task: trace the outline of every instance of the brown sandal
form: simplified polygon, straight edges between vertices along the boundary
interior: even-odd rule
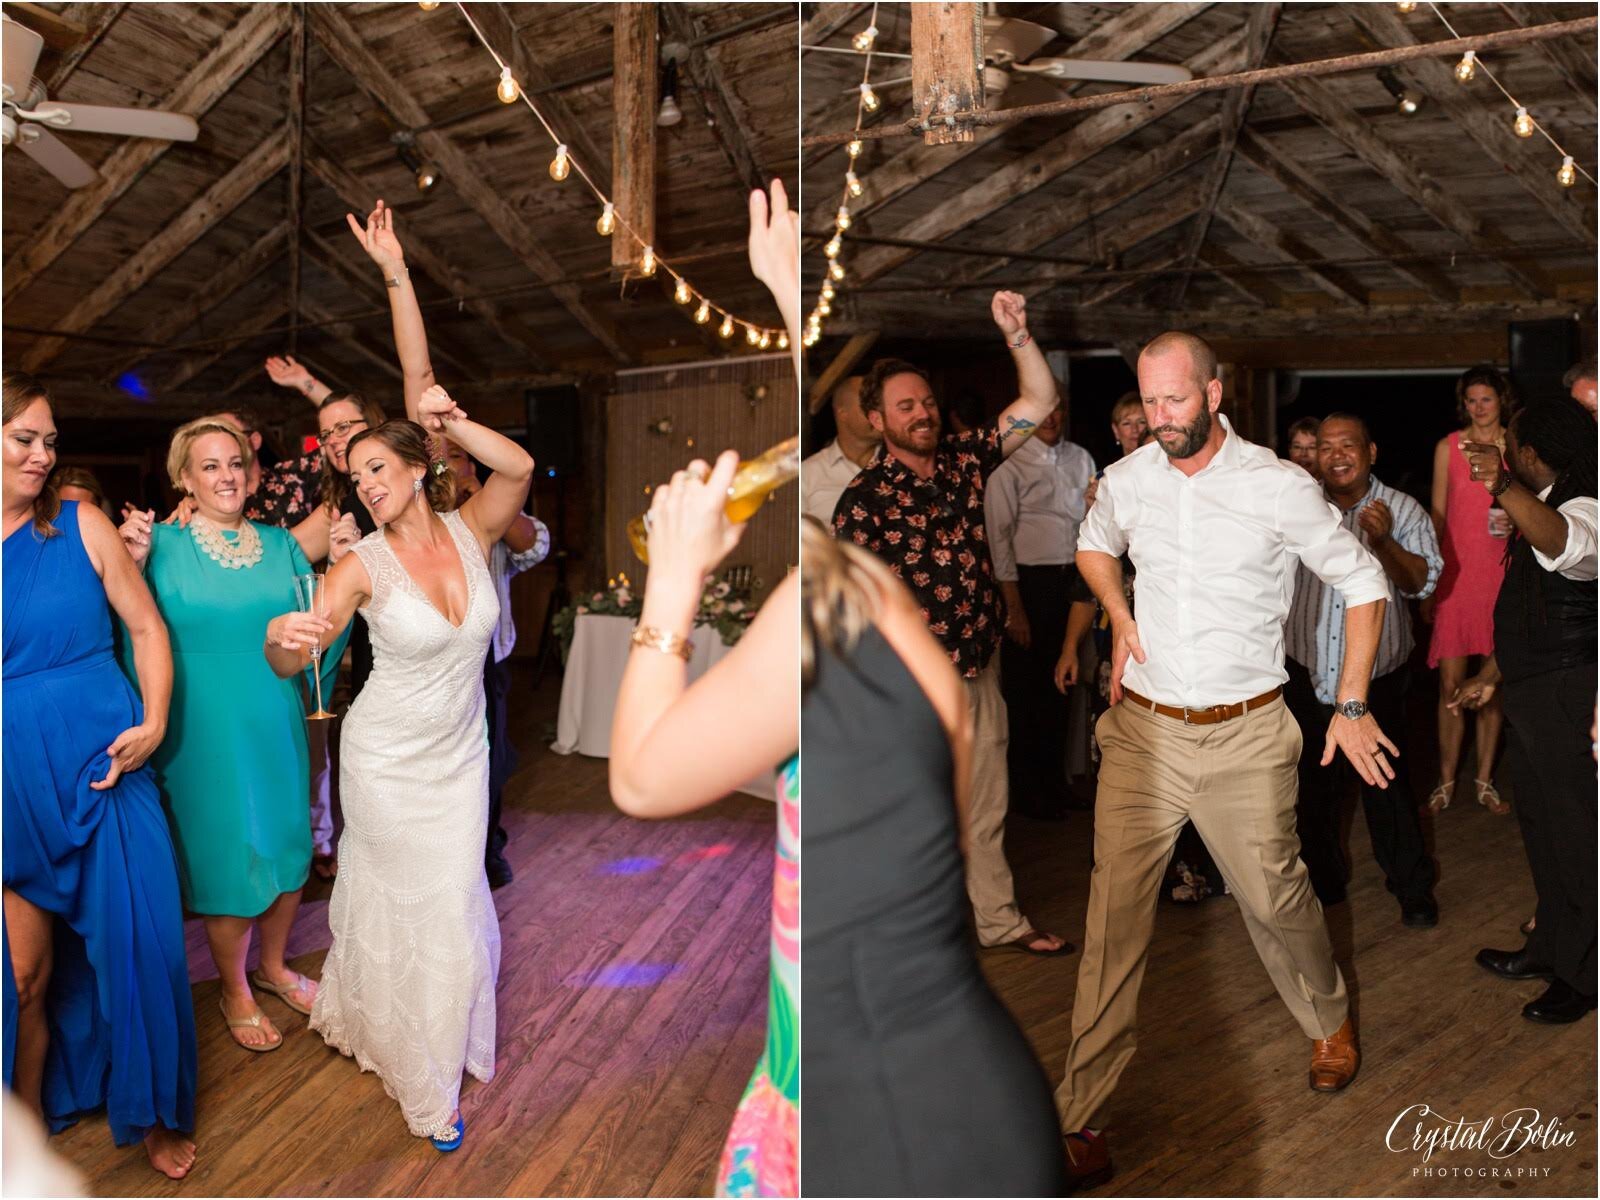
[[[232,1035],[231,1031],[240,1028],[260,1028],[265,1018],[264,1014],[258,1006],[250,1017],[237,1019],[228,1017],[223,1001],[219,996],[219,1008],[230,1031],[230,1036],[239,1047],[251,1052],[262,1053],[274,1051],[283,1045],[283,1037],[281,1031],[276,1031],[278,1035],[277,1040],[260,1045],[249,1044]]]

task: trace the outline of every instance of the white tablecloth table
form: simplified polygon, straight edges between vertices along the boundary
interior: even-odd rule
[[[584,613],[576,618],[573,641],[566,665],[558,713],[556,740],[550,748],[560,754],[578,753],[593,757],[608,757],[613,713],[631,648],[629,640],[637,623],[632,618]],[[687,676],[691,685],[731,650],[710,626],[695,626],[691,637],[692,653]],[[742,786],[739,790],[770,800],[775,797],[775,773],[769,773]]]

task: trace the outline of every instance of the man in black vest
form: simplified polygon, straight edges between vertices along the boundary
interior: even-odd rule
[[[1532,406],[1515,415],[1506,433],[1506,465],[1495,446],[1466,444],[1472,475],[1496,498],[1515,526],[1507,570],[1494,613],[1496,654],[1456,694],[1451,704],[1476,708],[1502,687],[1514,800],[1538,896],[1535,927],[1522,950],[1480,950],[1477,963],[1505,979],[1550,981],[1546,992],[1521,1010],[1530,1021],[1552,1024],[1574,1023],[1596,1007],[1596,827],[1595,770],[1589,734],[1597,686],[1596,450],[1593,418],[1574,402],[1564,399]]]

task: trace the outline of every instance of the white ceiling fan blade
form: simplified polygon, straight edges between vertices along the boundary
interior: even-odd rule
[[[1184,82],[1193,78],[1192,72],[1180,65],[1146,62],[1110,61],[1058,58],[1043,58],[1030,63],[1015,63],[1011,70],[1065,80],[1084,80],[1152,85]]]
[[[99,177],[97,171],[76,153],[46,130],[34,125],[21,125],[15,145],[69,189],[81,188],[93,182]]]
[[[3,56],[3,72],[0,77],[4,90],[4,99],[21,101],[28,96],[32,77],[44,44],[43,37],[7,17],[0,15],[0,52]]]
[[[1065,98],[1062,83],[1046,75],[1020,75],[1012,81],[1011,85],[1002,93],[998,107],[1009,108],[1054,102]]]
[[[123,108],[50,101],[34,113],[21,114],[59,130],[144,137],[175,141],[194,141],[198,135],[198,126],[193,117],[183,114],[154,110]]]
[[[984,19],[984,53],[986,58],[995,62],[1025,61],[1059,36],[1056,30],[1028,21],[987,15]]]

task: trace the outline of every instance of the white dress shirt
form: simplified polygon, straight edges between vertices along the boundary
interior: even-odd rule
[[[1017,581],[1017,565],[1066,565],[1074,561],[1079,526],[1087,510],[1082,496],[1097,468],[1088,451],[1064,438],[1051,447],[1033,438],[1025,441],[990,477],[985,489],[985,518],[995,577],[999,581]]]
[[[801,466],[802,509],[804,514],[813,516],[832,532],[832,520],[838,500],[844,489],[862,468],[846,456],[836,439],[816,453],[804,459]]]
[[[500,604],[499,616],[492,640],[495,662],[504,661],[512,651],[516,640],[516,629],[511,607],[509,591],[511,578],[543,561],[549,554],[551,547],[551,536],[548,527],[535,517],[535,543],[528,551],[512,552],[502,539],[492,546],[489,570]]]
[[[1533,553],[1538,564],[1547,571],[1554,572],[1574,581],[1585,582],[1597,579],[1597,501],[1596,497],[1578,496],[1567,501],[1558,508],[1567,523],[1567,539],[1562,552],[1553,558],[1547,557],[1534,548]],[[1545,501],[1554,484],[1538,493],[1538,499]]]
[[[1388,506],[1392,517],[1391,539],[1403,549],[1426,560],[1426,577],[1419,592],[1406,592],[1386,573],[1389,593],[1371,678],[1377,679],[1405,666],[1415,645],[1406,599],[1422,600],[1433,593],[1444,564],[1431,517],[1415,499],[1384,484],[1372,476],[1366,496],[1341,515],[1341,524],[1366,546],[1366,535],[1358,526],[1358,513],[1376,499]],[[1333,705],[1345,698],[1335,696],[1343,660],[1345,602],[1343,596],[1303,566],[1298,569],[1293,603],[1285,632],[1287,655],[1306,668],[1321,703]]]
[[[1123,683],[1146,698],[1174,706],[1202,707],[1251,699],[1285,683],[1283,629],[1292,602],[1296,567],[1301,561],[1353,607],[1388,597],[1389,583],[1378,560],[1340,523],[1339,516],[1310,475],[1267,449],[1242,440],[1219,413],[1225,439],[1210,464],[1190,478],[1171,463],[1158,443],[1148,444],[1105,469],[1094,505],[1081,525],[1078,550],[1130,556],[1137,573],[1135,618],[1146,663],[1128,659]]]

